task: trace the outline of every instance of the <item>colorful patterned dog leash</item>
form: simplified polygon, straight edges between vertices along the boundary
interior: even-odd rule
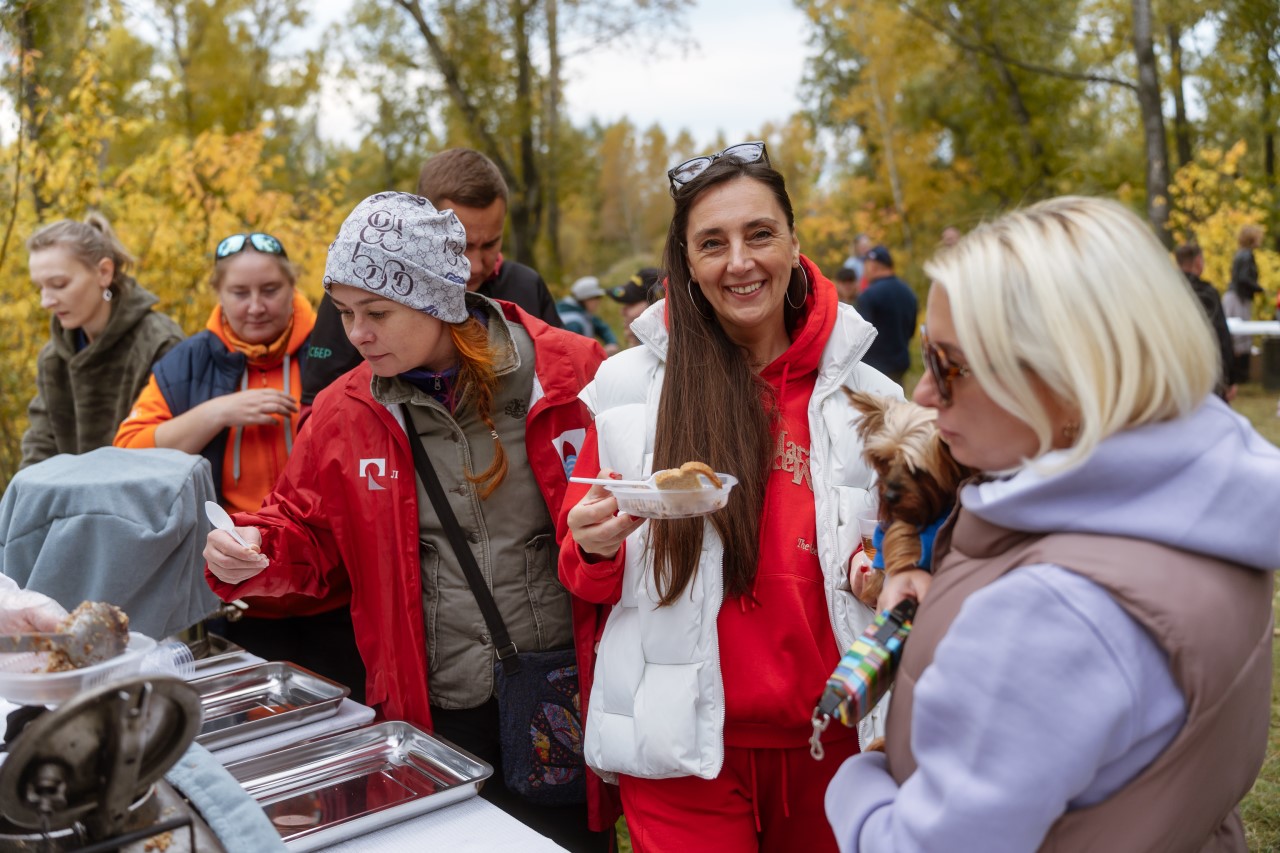
[[[889,690],[901,658],[904,644],[910,632],[917,605],[914,600],[905,599],[891,610],[880,613],[843,655],[836,668],[827,680],[826,687],[812,716],[813,733],[810,739],[811,755],[816,760],[822,760],[825,753],[820,739],[833,718],[848,727],[855,726]]]

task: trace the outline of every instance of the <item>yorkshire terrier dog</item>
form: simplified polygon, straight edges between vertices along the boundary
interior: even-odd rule
[[[929,567],[920,565],[923,553],[922,534],[930,535],[955,502],[959,484],[971,472],[952,457],[936,428],[934,411],[908,401],[900,401],[845,389],[851,403],[863,415],[855,426],[862,443],[864,457],[877,474],[880,526],[884,533],[881,550],[885,572],[872,571],[860,595],[861,600],[874,610],[886,576],[911,569]]]

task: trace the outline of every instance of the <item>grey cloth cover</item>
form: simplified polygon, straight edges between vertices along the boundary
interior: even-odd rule
[[[179,760],[165,775],[165,779],[191,802],[204,819],[228,853],[282,851],[287,849],[261,807],[210,752],[199,744],[193,743]]]
[[[213,612],[220,603],[205,581],[202,551],[211,526],[205,516],[204,501],[216,499],[208,461],[201,457],[167,449],[123,449],[106,446],[81,455],[60,454],[17,473],[0,501],[0,571],[23,587],[47,594],[69,610],[86,600],[110,602],[122,608],[130,618],[131,630],[159,639],[193,625]]]

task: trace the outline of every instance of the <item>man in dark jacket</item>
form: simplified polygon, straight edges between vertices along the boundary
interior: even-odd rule
[[[434,154],[422,167],[416,193],[430,200],[438,210],[452,209],[467,234],[466,256],[472,271],[466,289],[494,299],[509,301],[554,327],[564,328],[553,299],[542,277],[528,266],[503,258],[501,252],[503,229],[508,203],[508,188],[497,166],[480,152],[459,147]],[[302,405],[310,405],[318,393],[339,377],[360,364],[362,359],[349,342],[340,318],[326,293],[320,304],[303,375]]]
[[[877,336],[862,360],[899,384],[910,365],[909,345],[916,328],[918,313],[918,300],[911,288],[895,274],[892,256],[884,245],[876,245],[864,257],[864,266],[869,283],[867,288],[857,299],[856,310],[877,329]]]
[[[1232,341],[1228,329],[1220,295],[1215,287],[1201,278],[1204,267],[1204,260],[1200,247],[1192,242],[1176,247],[1175,258],[1195,294],[1201,303],[1216,337],[1222,364],[1220,377],[1215,388],[1216,393],[1229,403],[1236,394],[1237,386],[1230,381],[1230,374],[1233,357]]]

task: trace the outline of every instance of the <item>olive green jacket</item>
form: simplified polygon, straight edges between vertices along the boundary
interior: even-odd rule
[[[173,319],[152,310],[158,298],[129,279],[116,299],[107,325],[102,334],[77,353],[76,348],[77,331],[64,329],[56,317],[51,320],[51,338],[38,355],[36,395],[28,406],[29,427],[21,440],[23,469],[59,453],[79,454],[111,444],[116,432],[150,376],[152,364],[185,337]]]

